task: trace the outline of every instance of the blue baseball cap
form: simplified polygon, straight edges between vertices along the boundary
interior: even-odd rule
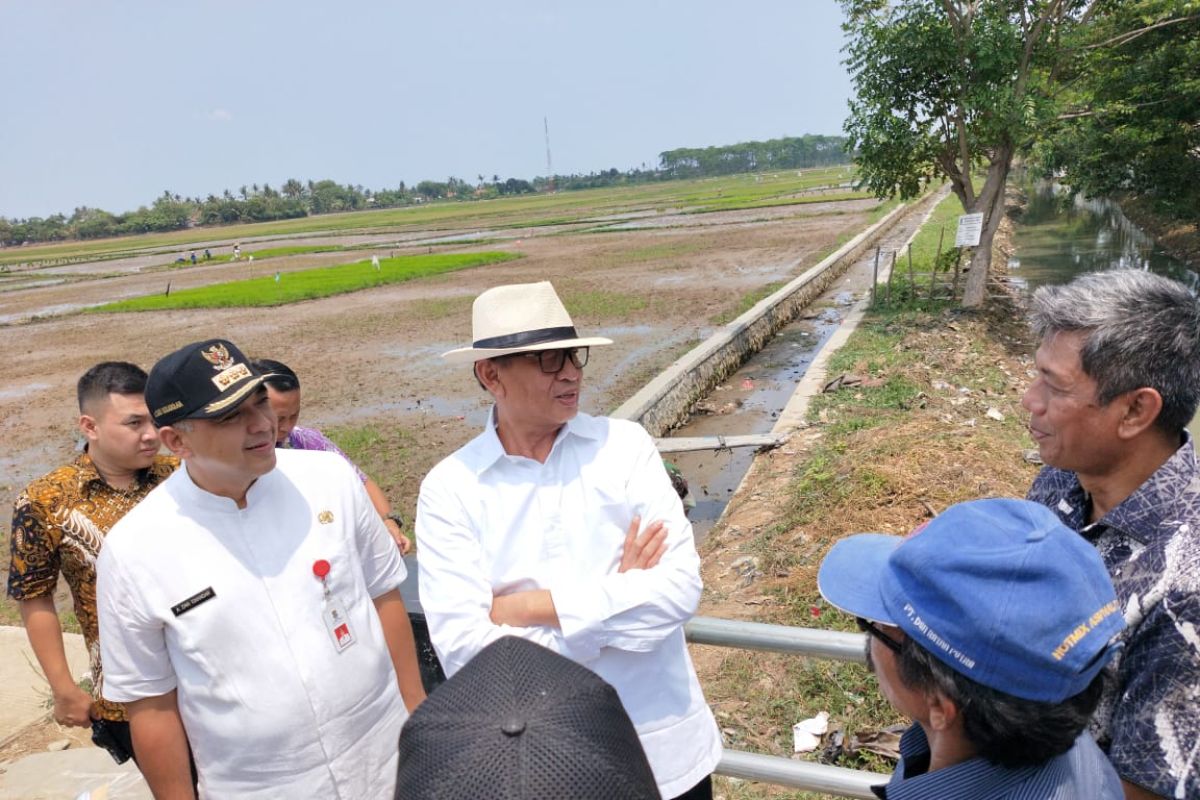
[[[960,674],[1002,693],[1034,701],[1058,703],[1085,690],[1120,646],[1114,640],[1125,624],[1108,572],[1094,547],[1060,522],[1053,512],[1038,503],[1009,499],[986,499],[953,505],[909,537],[864,533],[838,541],[821,564],[818,575],[819,591],[829,603],[850,614],[900,628],[909,638]]]

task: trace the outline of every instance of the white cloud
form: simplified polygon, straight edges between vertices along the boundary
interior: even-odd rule
[[[226,109],[220,108],[209,111],[206,115],[207,119],[217,122],[229,122],[233,120],[234,116],[232,112]]]

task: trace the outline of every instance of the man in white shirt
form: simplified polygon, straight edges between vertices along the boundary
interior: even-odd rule
[[[551,284],[543,283],[496,287],[477,297],[473,309],[473,345],[444,354],[448,361],[473,364],[474,375],[495,401],[485,432],[436,466],[422,483],[417,514],[421,598],[432,640],[448,676],[454,674],[491,641],[513,634],[548,647],[592,669],[615,688],[634,723],[663,798],[711,798],[710,775],[723,750],[719,731],[702,693],[686,648],[683,625],[694,613],[700,597],[699,561],[689,523],[651,438],[637,424],[579,413],[579,395],[590,346],[612,344],[607,338],[580,338]]]
[[[97,596],[107,699],[126,703],[139,764],[157,800],[194,797],[187,756],[189,742],[194,753],[201,797],[391,798],[399,732],[408,712],[423,699],[411,628],[398,588],[406,574],[400,556],[351,467],[336,454],[275,451],[275,419],[259,374],[232,342],[209,340],[188,345],[156,363],[144,393],[162,440],[185,465],[114,526],[99,559]]]

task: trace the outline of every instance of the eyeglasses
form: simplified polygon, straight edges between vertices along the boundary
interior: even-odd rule
[[[894,653],[898,655],[901,651],[901,643],[888,636],[879,628],[873,623],[861,617],[856,617],[856,623],[860,630],[878,639],[889,649]]]
[[[588,363],[589,355],[589,347],[577,347],[521,353],[516,355],[537,359],[542,372],[548,374],[556,374],[562,370],[568,357],[576,368],[581,369]]]

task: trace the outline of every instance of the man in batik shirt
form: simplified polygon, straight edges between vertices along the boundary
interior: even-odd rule
[[[177,458],[159,455],[160,441],[143,398],[147,373],[131,363],[105,362],[92,367],[79,379],[77,390],[80,412],[79,427],[87,442],[86,451],[71,462],[32,482],[16,500],[12,525],[8,594],[18,602],[29,640],[53,693],[53,716],[59,724],[86,727],[101,719],[127,752],[132,753],[124,707],[101,699],[102,675],[96,609],[96,559],[108,530],[178,466]],[[80,688],[67,663],[60,624],[53,597],[60,573],[67,583],[89,653],[92,682],[91,694]]]
[[[1041,342],[1036,358],[1037,376],[1022,402],[1031,415],[1029,427],[1046,467],[1037,477],[1027,498],[1046,505],[1097,548],[1111,576],[1125,617],[1124,648],[1109,669],[1110,681],[1091,728],[1122,779],[1126,798],[1200,798],[1200,537],[1200,474],[1192,441],[1186,430],[1200,400],[1200,303],[1183,284],[1138,270],[1116,270],[1081,276],[1065,286],[1041,287],[1032,299],[1032,325]]]

